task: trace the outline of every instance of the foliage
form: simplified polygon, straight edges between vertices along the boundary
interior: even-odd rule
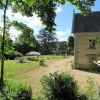
[[[46,26],[46,30],[47,28],[50,32],[55,28],[52,26],[55,26],[55,21],[54,23],[56,15],[55,9],[57,4],[52,1],[54,0],[49,0],[49,2],[45,5],[40,1],[45,1],[43,0],[34,0],[34,3],[30,8],[27,3],[26,3],[21,0],[16,0],[16,4],[15,2],[12,7],[13,7],[13,11],[15,12],[19,12],[18,11],[22,13],[24,15],[29,16],[33,16],[33,13],[36,13],[39,18],[40,16],[42,23]],[[47,3],[47,0],[46,1]]]
[[[95,86],[95,84],[93,78],[89,77],[87,81],[88,85],[86,89],[86,93],[88,100],[99,100],[100,98],[99,99],[99,94],[95,94],[99,91],[96,91]]]
[[[13,42],[9,35],[6,35],[5,40],[5,46],[4,44],[5,48],[5,53],[6,53],[10,50],[14,51],[12,50],[14,50],[13,43]],[[2,44],[2,35],[0,33],[0,48]],[[1,48],[0,50],[1,52]]]
[[[40,61],[39,59],[39,64],[40,66],[44,66],[45,65],[44,62],[45,62],[42,58]]]
[[[71,4],[76,6],[77,8],[77,9],[81,10],[81,12],[85,14],[89,12],[91,10],[91,6],[93,6],[95,1],[97,0],[52,0],[53,2],[62,3],[60,4],[65,4],[65,2],[70,2]],[[31,5],[35,3],[35,2],[36,1],[38,0],[33,0],[34,1],[33,3],[32,0],[27,0],[25,0],[28,5],[31,6],[29,5],[33,6]],[[43,5],[47,5],[51,0],[41,0],[40,3],[41,1]]]
[[[94,72],[100,72],[100,66],[94,63],[93,63],[91,64],[90,65],[90,70]]]
[[[24,55],[19,52],[15,51],[9,51],[7,54],[8,59],[15,59],[17,57],[22,57]]]
[[[24,55],[29,52],[33,50],[34,50],[34,48],[30,46],[28,45],[30,44],[26,44],[14,43],[14,46],[15,50],[23,54]]]
[[[20,52],[25,55],[27,53],[31,51],[39,51],[39,47],[40,49],[38,41],[36,39],[35,46],[33,47],[28,44],[17,43],[17,40],[14,44],[14,47],[16,51]]]
[[[4,76],[3,78],[4,69],[3,71],[4,67],[4,51],[5,47],[4,49],[5,40],[6,24],[6,12],[9,4],[10,5],[12,6],[10,7],[14,9],[12,10],[18,11],[27,15],[32,16],[32,14],[35,10],[35,14],[36,12],[40,18],[41,17],[43,24],[47,25],[46,26],[46,30],[47,28],[49,32],[52,32],[54,28],[52,27],[56,25],[55,24],[54,22],[56,14],[54,10],[55,10],[56,4],[55,2],[58,2],[63,4],[67,1],[71,3],[71,4],[76,6],[79,9],[85,14],[90,11],[90,7],[94,5],[94,1],[96,0],[77,0],[79,1],[75,0],[62,0],[64,1],[58,0],[34,0],[35,1],[31,0],[0,0],[0,9],[3,9],[4,11],[4,22],[3,20],[4,26],[3,34],[2,43],[2,51],[1,55],[2,53],[1,70],[1,83],[3,83],[3,80]],[[34,6],[35,3],[38,6]],[[41,9],[44,9],[43,12]],[[43,4],[43,6],[40,5]],[[37,9],[38,7],[39,9]]]
[[[66,99],[71,100],[79,100],[80,96],[79,97],[79,92],[77,84],[72,75],[64,73],[59,74],[56,72],[53,74],[49,74],[49,76],[43,76],[42,80],[41,81],[43,87],[43,91],[44,99],[47,100],[68,100]],[[81,98],[80,100],[82,100]]]
[[[2,92],[0,92],[0,100],[32,100],[32,92],[31,87],[30,87],[26,85],[21,83],[17,83],[9,81],[5,81],[4,87]]]
[[[26,60],[32,61],[36,61],[40,60],[36,57],[31,56],[26,58],[28,59]]]
[[[68,37],[68,54],[69,54],[73,53],[74,49],[74,35],[73,37],[72,35]]]
[[[55,10],[57,5],[53,0],[48,0],[46,1],[47,3],[46,5],[41,2],[41,1],[45,1],[46,0],[39,0],[40,4],[39,2],[39,6],[34,5],[36,13],[37,13],[38,17],[40,17],[42,21],[42,23],[45,25],[45,29],[49,31],[48,32],[52,33],[55,29],[54,26],[56,26],[55,21],[56,14]],[[48,2],[48,1],[49,1],[50,2]]]
[[[20,22],[20,23],[16,21],[13,21],[12,24],[14,27],[17,27],[15,28],[21,31],[21,33],[18,38],[18,41],[15,41],[21,44],[25,44],[29,46],[34,47],[35,45],[36,39],[35,41],[34,33],[33,29],[29,28],[27,25]]]
[[[49,32],[53,32],[51,31],[56,29],[53,27],[56,26],[55,21],[54,23],[56,15],[55,10],[57,6],[57,3],[64,4],[67,2],[69,2],[73,5],[77,7],[76,8],[80,10],[83,14],[88,14],[86,13],[90,12],[91,8],[91,6],[94,6],[94,1],[96,0],[16,0],[15,3],[13,3],[12,7],[14,12],[18,12],[18,11],[22,13],[24,15],[29,16],[33,16],[33,12],[35,12],[38,16],[39,17],[41,18],[42,22],[46,27],[46,30],[47,28]]]
[[[41,29],[37,37],[40,44],[40,52],[43,54],[48,54],[52,53],[52,51],[55,47],[56,49],[56,40],[57,42],[56,34],[54,32],[50,33],[49,31],[45,29]]]

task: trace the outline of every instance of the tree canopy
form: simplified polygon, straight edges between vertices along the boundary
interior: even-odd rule
[[[55,21],[56,14],[55,10],[59,2],[59,4],[64,4],[67,2],[68,2],[72,5],[77,6],[75,7],[81,11],[81,13],[86,14],[91,11],[91,6],[95,6],[94,5],[95,0],[17,0],[13,3],[12,7],[14,12],[20,11],[22,14],[22,15],[33,16],[33,13],[37,13],[35,14],[39,15],[37,16],[41,18],[42,22],[46,27],[46,30],[47,28],[50,32],[51,31],[55,30],[54,26],[56,26]]]
[[[40,52],[43,54],[51,54],[52,52],[56,47],[56,40],[57,42],[56,34],[54,32],[50,33],[49,31],[45,29],[41,29],[37,37],[40,44]]]
[[[12,24],[17,30],[21,31],[21,33],[18,38],[18,41],[17,42],[22,44],[26,44],[32,47],[36,46],[35,45],[36,40],[34,36],[34,32],[33,29],[29,28],[26,24],[20,23],[22,22],[13,21]]]

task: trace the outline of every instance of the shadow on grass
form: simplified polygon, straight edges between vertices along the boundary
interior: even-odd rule
[[[43,63],[44,64],[39,65],[43,67],[48,67],[48,65],[47,65]]]

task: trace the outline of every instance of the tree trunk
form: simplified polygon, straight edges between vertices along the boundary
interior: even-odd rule
[[[0,85],[1,90],[2,89],[4,82],[4,48],[5,40],[6,26],[6,13],[8,4],[8,0],[6,0],[6,2],[4,10],[4,17],[3,15],[4,19],[4,23],[3,21],[4,25],[3,30],[2,42],[2,45],[1,50],[2,54],[1,57],[2,55],[1,62],[1,72]]]

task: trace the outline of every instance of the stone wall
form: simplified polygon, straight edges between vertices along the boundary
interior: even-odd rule
[[[94,49],[89,49],[89,39],[96,39],[97,37],[100,38],[100,33],[75,33],[75,48],[74,46],[75,50],[75,59],[74,63],[75,61],[74,66],[75,68],[86,69],[88,69],[90,64],[90,59],[89,55],[93,56],[96,55],[96,56],[100,55],[100,44],[98,43],[96,43],[96,48]],[[100,58],[97,59],[100,60]]]

